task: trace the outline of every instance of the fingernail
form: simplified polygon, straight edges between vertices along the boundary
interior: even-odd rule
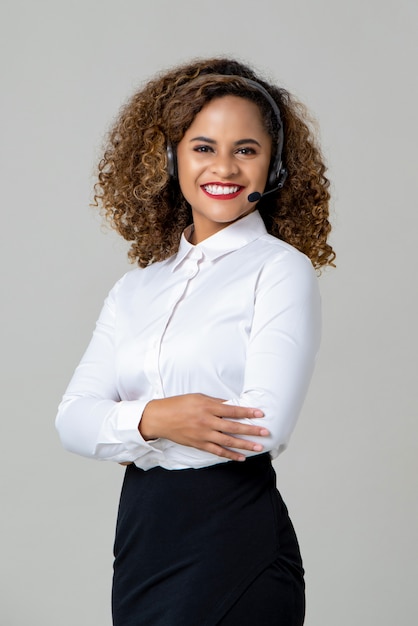
[[[245,456],[241,456],[236,459],[240,462],[242,462],[246,460],[246,457]]]
[[[262,430],[261,428],[260,435],[263,436],[268,436],[270,434],[268,430],[263,428]]]
[[[261,451],[263,450],[263,446],[259,444],[255,444],[253,447],[253,451]]]
[[[254,416],[257,417],[263,417],[264,415],[264,413],[260,410],[255,410],[254,412]]]

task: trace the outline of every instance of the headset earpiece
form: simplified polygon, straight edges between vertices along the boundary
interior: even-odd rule
[[[280,190],[284,185],[288,175],[288,171],[284,168],[281,168],[279,172],[279,174],[276,180],[276,185]]]
[[[169,176],[172,180],[177,180],[177,162],[176,153],[172,146],[171,142],[167,141],[166,153],[167,159],[167,172]]]

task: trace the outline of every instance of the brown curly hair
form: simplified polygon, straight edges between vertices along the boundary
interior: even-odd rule
[[[277,148],[277,119],[265,97],[239,78],[255,80],[268,91],[280,109],[284,130],[283,162],[288,172],[286,183],[280,192],[262,199],[257,206],[269,232],[300,250],[310,258],[315,268],[334,264],[335,253],[326,240],[331,228],[329,221],[329,182],[325,175],[325,165],[312,132],[305,107],[294,99],[285,89],[270,85],[260,78],[248,67],[232,59],[215,58],[192,62],[157,76],[136,93],[123,108],[108,136],[104,154],[98,166],[98,181],[95,186],[94,205],[100,207],[112,226],[127,240],[132,242],[128,257],[143,267],[153,262],[166,259],[177,251],[181,235],[186,226],[192,222],[191,208],[182,195],[178,183],[168,176],[166,147],[169,142],[175,147],[191,124],[197,113],[212,99],[226,95],[236,95],[256,102],[260,109],[265,126],[273,141],[272,150],[273,156]],[[225,79],[211,78],[211,74],[224,75]]]

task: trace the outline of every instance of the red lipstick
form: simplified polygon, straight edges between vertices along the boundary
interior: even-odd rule
[[[201,186],[202,191],[209,197],[213,199],[220,200],[230,200],[235,198],[242,192],[244,188],[243,186],[231,183],[226,183],[212,182]]]

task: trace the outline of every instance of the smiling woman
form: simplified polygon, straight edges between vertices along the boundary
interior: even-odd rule
[[[237,626],[301,626],[304,619],[304,574],[297,540],[285,506],[277,489],[271,461],[287,447],[311,378],[320,338],[320,303],[315,269],[334,262],[334,252],[326,240],[331,227],[328,221],[328,184],[320,153],[304,119],[304,110],[288,93],[257,78],[251,69],[231,59],[208,59],[177,68],[148,83],[127,103],[109,136],[99,171],[95,199],[118,232],[132,243],[130,257],[140,265],[120,279],[107,298],[89,346],[68,387],[58,411],[57,425],[64,447],[81,455],[127,465],[116,528],[113,596],[114,626]]]
[[[256,206],[248,200],[248,194],[265,188],[271,159],[272,140],[264,126],[260,110],[254,102],[235,96],[224,96],[211,101],[198,113],[177,147],[178,172],[179,184],[183,195],[191,207],[194,230],[192,234],[192,243],[199,243],[240,218],[255,210]]]

